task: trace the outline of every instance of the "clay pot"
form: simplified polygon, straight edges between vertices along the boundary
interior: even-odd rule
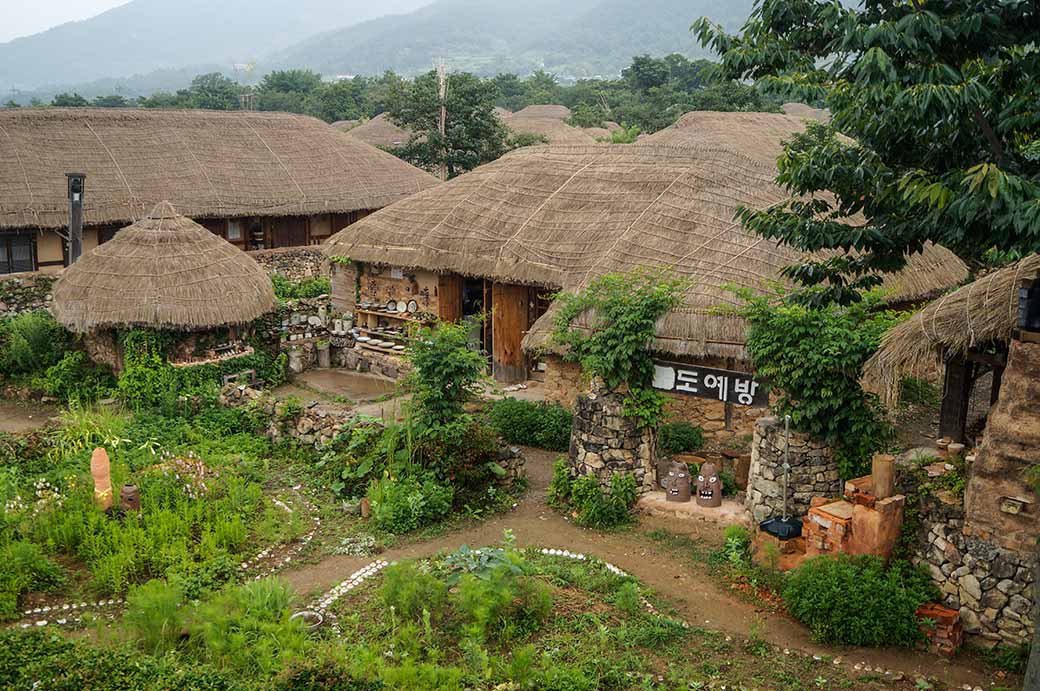
[[[141,511],[141,501],[138,487],[134,485],[123,485],[120,491],[120,503],[121,507],[124,512],[137,512]]]

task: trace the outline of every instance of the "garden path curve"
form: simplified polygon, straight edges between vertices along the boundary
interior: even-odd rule
[[[946,660],[927,653],[897,649],[843,648],[821,645],[812,640],[807,630],[789,617],[756,607],[727,593],[721,585],[712,581],[705,567],[648,540],[644,532],[659,528],[675,533],[719,541],[719,531],[713,526],[642,516],[637,529],[613,533],[602,533],[577,527],[549,508],[545,500],[555,454],[535,449],[524,449],[528,464],[529,491],[513,511],[427,541],[407,544],[377,555],[379,559],[390,561],[426,557],[455,549],[464,544],[477,547],[500,543],[504,529],[512,530],[519,546],[551,547],[579,552],[613,563],[654,589],[675,607],[679,615],[690,624],[746,637],[757,619],[765,623],[764,637],[774,645],[811,655],[838,657],[849,667],[859,663],[878,669],[898,671],[910,678],[919,675],[936,678],[955,690],[965,685],[988,687],[989,678],[969,660]],[[308,600],[328,590],[350,574],[372,562],[374,557],[333,556],[316,563],[285,571],[280,575]]]

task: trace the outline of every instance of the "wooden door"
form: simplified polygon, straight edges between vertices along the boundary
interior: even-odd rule
[[[457,274],[439,274],[438,279],[438,287],[437,291],[438,303],[438,316],[441,321],[448,322],[457,322],[463,318],[463,289],[464,281],[463,277]]]
[[[527,377],[526,359],[520,344],[529,326],[529,287],[519,285],[495,283],[492,288],[492,329],[493,351],[493,372],[496,380],[508,383],[524,381]]]

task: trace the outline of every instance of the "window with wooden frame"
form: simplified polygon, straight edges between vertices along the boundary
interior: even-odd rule
[[[36,245],[35,234],[30,232],[0,234],[0,274],[6,274],[36,271]]]

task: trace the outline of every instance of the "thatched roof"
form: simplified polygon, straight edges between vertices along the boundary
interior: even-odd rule
[[[49,108],[45,109],[0,109],[0,228],[59,228],[68,225],[68,207],[65,172],[86,172],[85,221],[87,225],[130,223],[144,216],[158,202],[168,198],[182,213],[193,218],[302,215],[380,208],[438,183],[435,178],[390,155],[363,144],[314,118],[278,113]]]
[[[887,403],[894,403],[898,398],[901,381],[905,376],[928,371],[948,357],[965,354],[971,349],[1009,341],[1018,320],[1019,288],[1021,279],[1035,277],[1040,270],[1040,255],[1032,255],[1014,264],[993,272],[936,300],[910,318],[885,334],[881,346],[865,367],[865,380],[873,388],[879,389]]]
[[[782,106],[784,113],[788,115],[805,119],[811,119],[823,122],[829,122],[831,118],[831,112],[827,109],[818,109],[803,103],[795,103],[787,103]]]
[[[407,143],[412,135],[409,131],[394,124],[385,112],[365,122],[354,127],[348,131],[349,136],[372,146],[388,148],[401,146]]]
[[[571,117],[572,113],[570,109],[562,105],[530,105],[514,113],[515,117],[526,118],[566,120]]]
[[[764,289],[767,281],[778,280],[782,268],[802,258],[796,251],[748,233],[733,217],[738,204],[761,208],[783,201],[787,195],[773,183],[777,169],[725,146],[599,145],[570,147],[551,146],[522,149],[449,182],[372,215],[334,235],[325,247],[328,254],[379,264],[425,268],[551,288],[577,289],[598,275],[647,267],[666,269],[697,280],[684,299],[683,306],[662,320],[654,348],[666,354],[744,358],[744,323],[739,318],[711,313],[716,307],[737,302],[724,283]],[[909,269],[888,279],[886,284],[896,299],[919,299],[952,287],[968,275],[964,264],[943,248],[929,247],[924,254],[912,258]],[[553,312],[537,322],[524,344],[528,347],[544,346]]]
[[[54,286],[52,310],[57,320],[73,331],[81,333],[100,328],[149,327],[194,331],[249,322],[278,306],[270,279],[260,265],[241,250],[189,219],[177,214],[170,202],[162,202],[144,219],[118,232],[114,238],[90,251],[65,270]]]
[[[548,139],[548,144],[576,145],[591,144],[595,143],[597,137],[583,129],[574,127],[560,119],[544,117],[525,117],[518,113],[501,118],[504,124],[513,134],[520,134],[524,133],[540,135]]]
[[[658,144],[678,146],[711,147],[721,147],[775,168],[776,161],[783,152],[784,143],[794,135],[806,131],[806,123],[803,118],[769,113],[736,113],[696,111],[686,114],[671,126],[639,140],[639,144]]]

